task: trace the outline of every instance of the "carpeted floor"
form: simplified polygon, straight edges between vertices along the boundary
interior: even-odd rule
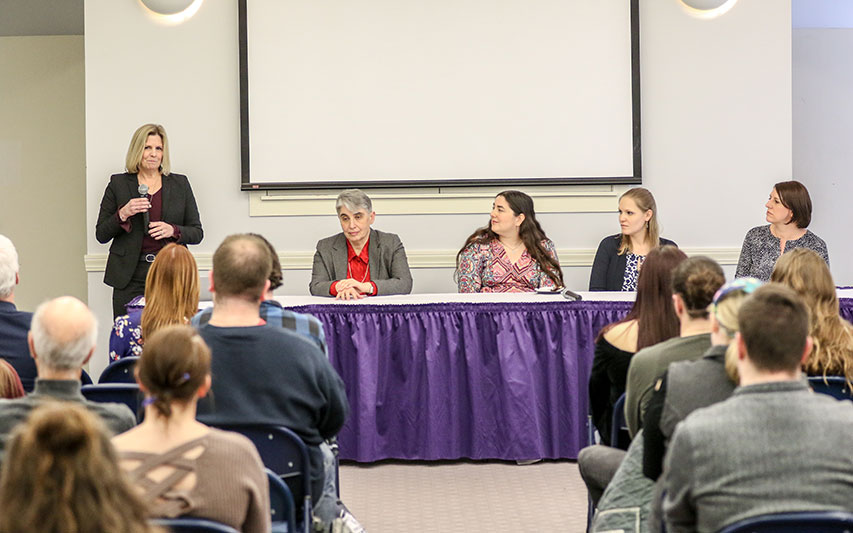
[[[342,500],[370,533],[433,532],[449,533],[488,532],[534,532],[543,531],[582,533],[586,528],[587,494],[575,463],[568,461],[544,461],[530,465],[500,462],[409,462],[388,461],[369,465],[350,463],[341,465],[340,471]]]

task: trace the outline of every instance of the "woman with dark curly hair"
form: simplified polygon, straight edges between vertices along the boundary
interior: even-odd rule
[[[456,277],[459,293],[478,292],[531,292],[540,288],[558,289],[563,286],[563,277],[553,242],[547,238],[535,216],[533,201],[528,195],[519,191],[509,190],[500,193],[496,196],[488,225],[475,231],[467,240],[457,255]]]

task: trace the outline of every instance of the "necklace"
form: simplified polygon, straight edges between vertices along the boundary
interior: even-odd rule
[[[360,283],[364,283],[369,277],[370,271],[370,267],[368,262],[364,275],[360,281]],[[352,272],[351,265],[348,261],[347,272],[347,278],[352,278]]]
[[[513,246],[508,245],[502,241],[500,241],[502,246],[509,252],[513,252],[517,250],[524,245],[523,241],[520,241],[517,245]]]

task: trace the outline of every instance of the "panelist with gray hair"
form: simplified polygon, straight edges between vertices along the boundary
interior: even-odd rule
[[[41,304],[34,313],[28,339],[29,348],[38,371],[34,392],[25,397],[11,400],[0,400],[0,448],[5,448],[6,442],[14,428],[26,419],[31,411],[45,401],[63,401],[79,403],[100,416],[110,431],[117,434],[132,428],[136,422],[136,417],[126,405],[120,404],[90,402],[82,396],[80,378],[82,368],[89,360],[94,352],[97,332],[97,321],[85,304],[73,297],[65,296]]]
[[[311,294],[317,296],[334,296],[340,299],[357,299],[372,295],[409,294],[412,288],[412,280],[404,247],[397,235],[370,229],[375,217],[370,198],[360,189],[350,189],[342,192],[337,198],[336,209],[342,232],[319,241],[314,255],[311,281],[309,287]]]

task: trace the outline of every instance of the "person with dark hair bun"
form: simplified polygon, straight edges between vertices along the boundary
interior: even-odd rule
[[[673,304],[680,323],[680,336],[638,352],[632,359],[629,367],[626,388],[625,415],[632,438],[643,425],[643,418],[657,378],[665,372],[671,362],[699,359],[711,346],[711,323],[708,307],[712,302],[715,294],[726,281],[722,268],[712,259],[702,256],[694,256],[681,263],[674,271],[672,276]]]
[[[812,212],[812,203],[806,187],[798,181],[791,180],[775,184],[765,205],[767,210],[765,217],[768,225],[753,228],[746,234],[738,262],[735,277],[754,277],[765,281],[769,280],[775,264],[781,255],[797,248],[805,248],[815,251],[829,266],[829,259],[826,243],[807,228],[810,224]]]
[[[459,293],[480,292],[531,292],[539,288],[559,288],[563,286],[563,278],[553,241],[547,238],[536,217],[532,198],[521,191],[509,190],[499,193],[495,198],[488,225],[475,231],[466,241],[456,258],[456,276]]]
[[[127,482],[119,467],[105,427],[96,416],[83,407],[67,402],[47,401],[33,411],[25,423],[19,425],[11,438],[0,474],[0,530],[4,533],[27,533],[35,531],[46,533],[94,532],[165,533],[148,524],[145,507]]]
[[[165,517],[190,516],[218,521],[244,532],[270,532],[268,484],[261,459],[251,441],[239,434],[214,429],[196,421],[197,400],[209,391],[211,384],[210,366],[211,353],[204,341],[193,328],[183,325],[173,325],[161,328],[146,340],[144,350],[135,370],[137,380],[145,396],[145,419],[139,426],[114,438],[113,442],[120,455],[120,463],[150,506],[152,516]],[[171,474],[167,484],[162,481],[164,471]]]

